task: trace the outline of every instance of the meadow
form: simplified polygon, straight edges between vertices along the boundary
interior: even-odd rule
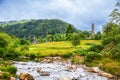
[[[38,53],[47,55],[54,54],[63,54],[70,53],[78,49],[82,49],[80,48],[85,49],[90,47],[90,44],[101,44],[101,41],[99,40],[81,40],[80,43],[81,44],[77,46],[73,46],[71,42],[69,41],[54,42],[48,42],[37,44],[30,45],[29,49],[29,53],[33,53],[37,54],[35,53],[40,54]]]

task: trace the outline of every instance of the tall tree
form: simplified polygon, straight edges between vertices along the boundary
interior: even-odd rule
[[[69,41],[73,33],[73,29],[72,25],[69,25],[67,28],[66,32],[66,36]]]
[[[103,51],[104,55],[108,55],[107,56],[112,58],[115,59],[119,59],[120,57],[120,51],[117,49],[120,48],[120,3],[117,3],[115,8],[112,12],[109,17],[110,17],[110,21],[103,27],[103,32],[102,41],[105,46]]]
[[[66,32],[66,36],[71,36],[71,35],[73,32],[72,24],[71,26],[70,24],[67,28]]]
[[[115,6],[115,8],[109,16],[110,17],[110,21],[112,21],[112,22],[120,25],[120,2],[118,2]]]
[[[103,42],[106,44],[110,44],[108,43],[112,42],[116,43],[116,40],[115,39],[117,35],[120,35],[120,9],[119,11],[120,7],[120,3],[117,3],[115,8],[112,12],[109,17],[110,17],[110,21],[103,27]],[[120,42],[119,40],[118,42]],[[119,8],[118,9],[118,7],[119,7]]]

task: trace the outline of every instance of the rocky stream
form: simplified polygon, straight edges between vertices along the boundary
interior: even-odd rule
[[[86,67],[82,65],[76,65],[69,63],[65,62],[61,62],[55,61],[51,63],[45,62],[15,62],[15,64],[12,64],[17,67],[18,71],[17,70],[17,75],[26,74],[26,73],[30,75],[34,78],[34,80],[114,80],[112,79],[106,78],[106,76],[102,76],[99,74],[98,73],[99,70],[100,72],[99,68],[95,67],[91,73],[87,68],[88,67]],[[23,76],[19,76],[19,79],[16,80],[20,80],[20,77],[25,77]],[[31,80],[33,79],[24,79],[27,80]],[[110,75],[108,74],[108,76],[112,76]]]

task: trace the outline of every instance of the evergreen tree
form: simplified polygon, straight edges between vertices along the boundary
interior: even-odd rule
[[[118,2],[115,6],[115,8],[109,16],[110,18],[111,23],[112,22],[120,25],[120,2]]]
[[[73,29],[72,25],[70,25],[67,27],[66,34],[67,40],[71,40],[70,39],[73,33]]]

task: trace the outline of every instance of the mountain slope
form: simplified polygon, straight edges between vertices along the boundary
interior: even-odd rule
[[[45,19],[40,19],[38,20],[30,20],[14,21],[10,21],[7,23],[1,23],[0,26],[0,31],[3,31],[9,34],[10,35],[15,35],[16,37],[23,38],[30,38],[32,36],[41,37],[43,38],[50,34],[54,35],[55,34],[61,33],[62,34],[66,32],[66,28],[71,24],[65,22],[58,19],[49,19],[51,20]],[[76,30],[73,26],[74,31],[76,31]]]

